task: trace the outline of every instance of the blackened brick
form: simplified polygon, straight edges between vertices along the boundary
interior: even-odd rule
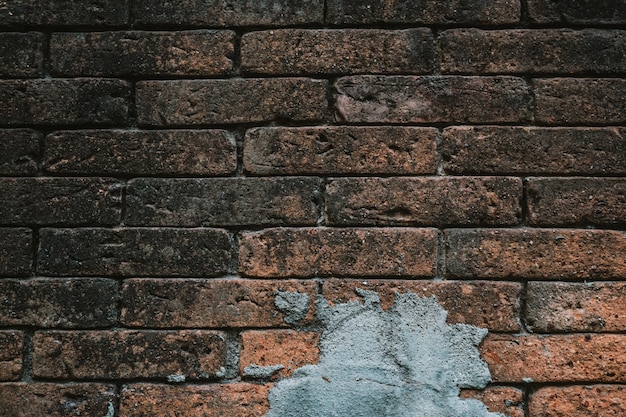
[[[584,25],[613,25],[626,24],[626,3],[622,1],[606,0],[528,0],[528,4],[529,18],[536,23],[552,23]]]
[[[128,16],[129,0],[91,0],[88,4],[71,0],[48,0],[43,2],[38,0],[5,0],[0,5],[0,27],[16,27],[45,25],[56,26],[92,26],[99,27],[124,25],[128,23]]]
[[[530,396],[529,411],[533,417],[619,417],[626,414],[626,385],[611,384],[613,385],[596,384],[594,385],[555,387],[544,387],[539,389]]]
[[[33,239],[32,230],[25,228],[0,228],[0,276],[28,276],[32,271],[32,255]]]
[[[0,381],[13,381],[21,379],[23,368],[23,360],[24,336],[21,331],[5,330],[0,330]],[[2,401],[0,401],[0,412],[2,409]],[[2,400],[2,396],[0,393],[0,400]]]
[[[24,129],[0,129],[0,175],[32,175],[36,173],[38,169],[38,161],[40,152],[39,145],[42,135],[34,130]]]
[[[44,47],[44,36],[42,33],[31,32],[27,33],[0,33],[0,77],[17,78],[21,78],[34,77],[43,75]],[[2,13],[0,8],[0,14]]]

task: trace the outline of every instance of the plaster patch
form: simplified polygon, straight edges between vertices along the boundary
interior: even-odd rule
[[[243,374],[244,376],[253,378],[258,379],[263,379],[271,377],[272,375],[281,370],[284,369],[284,365],[261,366],[254,364],[252,364],[243,369]]]
[[[446,320],[447,313],[434,298],[421,298],[412,293],[396,294],[394,305],[388,310],[382,310],[377,292],[357,290],[363,301],[331,305],[321,296],[317,299],[317,317],[324,329],[320,341],[320,359],[318,365],[307,365],[296,370],[291,377],[280,381],[269,391],[270,410],[265,417],[330,417],[341,416],[364,417],[496,417],[504,415],[490,412],[479,400],[459,398],[460,388],[483,388],[491,380],[488,368],[479,355],[478,346],[486,334],[486,330],[463,324],[447,325]]]
[[[277,291],[276,293],[274,302],[276,307],[285,315],[284,321],[289,324],[295,324],[305,318],[309,308],[309,296],[304,293],[295,292]]]

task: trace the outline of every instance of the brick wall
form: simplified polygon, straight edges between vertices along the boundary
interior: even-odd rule
[[[357,300],[355,287],[378,291],[385,307],[391,304],[394,291],[436,296],[454,323],[468,323],[490,330],[480,349],[494,380],[486,390],[463,392],[512,417],[626,416],[626,3],[622,0],[482,0],[478,1],[288,0],[90,0],[0,0],[0,382],[0,413],[4,416],[262,416],[268,409],[267,396],[273,382],[318,359],[319,332],[313,306],[316,293],[333,302]],[[287,318],[275,299],[284,290],[310,295],[302,317]],[[243,369],[250,364],[285,367],[267,381],[244,376]]]

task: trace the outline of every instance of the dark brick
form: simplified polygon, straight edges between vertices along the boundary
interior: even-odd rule
[[[197,30],[199,31],[159,32],[128,31],[81,33],[56,33],[52,35],[50,47],[51,70],[55,75],[64,76],[148,76],[152,75],[169,76],[208,76],[229,74],[233,66],[234,41],[235,33],[230,31]]]
[[[34,340],[33,372],[36,378],[62,378],[79,380],[88,379],[114,379],[155,378],[164,379],[172,375],[184,375],[186,379],[191,380],[214,378],[225,364],[226,358],[226,348],[224,335],[218,332],[193,330],[173,331],[137,331],[120,330],[116,331],[41,331],[35,333]]]
[[[502,122],[521,122],[529,119],[531,97],[530,90],[523,79],[514,77],[472,77],[450,76],[351,76],[339,79],[335,84],[337,92],[336,102],[337,116],[340,120],[352,123],[362,122],[375,123],[424,123],[447,122],[461,123]]]
[[[598,79],[589,79],[555,78],[533,80],[533,87],[535,94],[535,118],[538,123],[551,124],[592,124],[603,125],[626,123],[626,97],[623,93],[626,89],[626,79],[614,79],[610,78]]]
[[[599,385],[594,385],[559,387],[544,387],[539,389],[530,396],[529,410],[531,417],[618,417],[626,415],[626,385]]]
[[[297,29],[286,29],[246,33],[241,40],[242,68],[245,72],[260,74],[320,74],[377,73],[388,74],[407,73],[420,74],[433,72],[435,56],[434,38],[430,29],[422,28],[396,31],[368,29],[313,30]]]
[[[535,74],[548,73],[569,74],[598,73],[622,73],[626,71],[626,31],[618,30],[599,30],[591,29],[574,31],[569,29],[531,30],[506,30],[486,31],[475,29],[454,29],[443,33],[441,39],[441,68],[443,73],[495,73],[518,74],[528,73]]]
[[[251,129],[247,131],[244,142],[243,155],[244,169],[253,174],[260,175],[275,174],[280,175],[319,174],[435,174],[437,167],[437,159],[436,146],[437,130],[433,128],[405,127],[311,127],[301,128],[269,127]]]
[[[83,328],[98,327],[114,325],[117,321],[118,285],[116,281],[107,279],[91,279],[87,278],[71,279],[40,278],[32,280],[0,280],[0,326],[26,326],[68,328]]]
[[[15,381],[20,379],[22,375],[23,361],[24,336],[21,331],[5,330],[0,330],[0,381]],[[1,388],[4,384],[0,384],[0,411],[2,411],[2,399]]]
[[[239,256],[239,268],[242,275],[257,277],[287,277],[340,276],[352,277],[357,276],[397,276],[434,277],[436,270],[437,246],[437,230],[431,229],[387,228],[381,229],[277,228],[256,232],[247,232],[242,235]]]
[[[0,129],[0,175],[34,175],[38,171],[39,145],[42,135],[34,130],[24,129]]]
[[[14,27],[47,25],[52,26],[92,26],[99,27],[124,25],[128,23],[128,0],[91,0],[88,4],[71,0],[48,0],[44,1],[36,0],[4,0],[0,5],[0,27]]]
[[[608,226],[626,223],[626,178],[587,178],[576,177],[572,178],[530,178],[526,180],[525,185],[528,208],[528,219],[530,224],[540,226],[564,226],[587,225]]]
[[[38,256],[38,270],[41,274],[56,276],[215,276],[225,274],[230,264],[230,237],[227,232],[217,229],[172,229],[140,228],[118,229],[84,228],[82,229],[41,229],[40,234],[40,250]]]
[[[181,130],[159,131],[87,130],[61,131],[50,134],[45,139],[43,159],[43,168],[48,172],[64,174],[92,174],[165,175],[223,175],[235,173],[237,164],[237,151],[234,138],[227,132],[222,130]]]
[[[32,230],[25,228],[0,228],[0,276],[26,276],[31,274],[32,270],[32,253],[33,241]]]
[[[38,124],[43,125],[75,125],[86,124],[109,125],[125,125],[129,122],[130,90],[130,85],[126,82],[120,80],[104,79],[87,79],[49,79],[27,80],[0,80],[0,102],[5,103],[0,109],[0,125]]]
[[[622,279],[626,278],[626,233],[604,230],[532,229],[451,229],[446,231],[446,271],[448,276],[464,278],[495,278],[544,279],[557,280]]]
[[[122,183],[114,179],[100,178],[0,178],[0,195],[6,196],[6,201],[0,208],[0,223],[7,225],[35,224],[42,225],[84,225],[88,224],[111,225],[119,223],[121,216]]]
[[[524,392],[520,389],[509,387],[496,387],[488,387],[483,390],[463,389],[460,394],[460,398],[469,398],[476,399],[484,403],[491,412],[498,412],[510,417],[524,417]]]
[[[599,175],[626,175],[626,143],[623,138],[626,134],[626,130],[614,128],[555,128],[470,126],[444,128],[441,147],[443,168],[446,172],[454,174],[534,174]]]
[[[327,81],[302,78],[286,78],[284,79],[245,79],[209,80],[142,81],[137,84],[137,101],[139,122],[145,125],[158,126],[212,124],[258,122],[265,122],[275,120],[304,121],[320,121],[328,111],[326,97],[328,85]]]
[[[601,25],[613,25],[626,24],[626,2],[618,0],[528,0],[529,17],[533,22],[540,23],[547,23]]]
[[[44,65],[44,35],[41,33],[30,32],[28,33],[0,33],[0,77],[16,78],[23,77],[34,77],[43,75]],[[0,7],[0,16],[3,10]]]
[[[300,324],[311,324],[314,319],[314,306],[317,290],[317,283],[313,281],[273,280],[254,280],[232,279],[223,280],[149,279],[131,279],[124,282],[121,321],[125,326],[134,327],[172,328],[185,327],[201,328],[284,327],[288,325],[287,321]],[[308,296],[308,305],[299,317],[288,316],[276,306],[276,297],[279,292],[296,292]]]
[[[326,189],[326,212],[329,224],[334,225],[405,225],[438,226],[455,225],[459,226],[480,225],[513,225],[518,223],[521,212],[520,202],[522,191],[522,183],[519,178],[507,177],[476,177],[454,178],[450,177],[412,178],[399,178],[343,178],[331,180]]]

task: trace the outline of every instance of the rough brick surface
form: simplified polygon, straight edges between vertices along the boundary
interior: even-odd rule
[[[36,0],[5,0],[0,5],[0,27],[8,26],[13,27],[46,25],[55,26],[68,26],[72,25],[101,27],[112,26],[119,26],[128,23],[128,8],[129,0],[92,0],[87,4],[70,0],[50,0],[43,2]]]
[[[519,389],[507,387],[487,387],[484,391],[476,390],[462,390],[460,396],[463,398],[472,398],[482,401],[488,408],[491,412],[499,412],[511,417],[524,417],[523,400],[523,392]]]
[[[0,276],[28,276],[32,271],[32,263],[33,256],[32,252],[33,242],[33,233],[31,229],[23,228],[0,228]]]
[[[18,380],[22,377],[23,354],[24,337],[22,332],[18,331],[8,331],[0,330],[0,381],[13,381]],[[2,399],[2,395],[0,393],[0,400]],[[0,411],[2,406],[0,404]]]
[[[42,76],[44,67],[44,34],[35,32],[29,32],[27,33],[0,33],[0,77],[4,77],[13,78]]]
[[[531,395],[529,403],[529,409],[531,417],[616,417],[623,416],[626,412],[626,385],[604,385],[593,385],[562,387],[549,387],[541,388]]]
[[[566,1],[556,0],[529,0],[528,4],[529,16],[532,21],[538,23],[580,24],[597,25],[617,25],[626,23],[626,5],[623,1],[603,0],[570,0]]]
[[[0,175],[32,175],[36,173],[38,169],[38,161],[40,152],[39,145],[42,135],[34,130],[26,129],[0,129]]]

